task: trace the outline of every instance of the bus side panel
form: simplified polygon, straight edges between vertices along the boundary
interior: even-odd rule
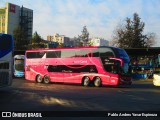
[[[100,77],[102,81],[102,85],[109,85],[110,83],[110,76],[108,75],[99,75],[99,77]]]
[[[109,79],[110,83],[108,84],[112,85],[117,86],[119,82],[119,75],[118,74],[110,73],[110,81]]]
[[[48,74],[50,77],[51,82],[64,82],[63,79],[63,73],[61,72],[62,73],[58,72],[49,72]]]
[[[102,81],[102,85],[114,85],[114,86],[118,85],[118,79],[119,81],[118,76],[117,74],[107,73],[105,74],[101,75],[103,74],[99,75]]]

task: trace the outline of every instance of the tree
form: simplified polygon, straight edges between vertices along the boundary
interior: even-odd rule
[[[31,44],[28,45],[28,49],[34,49],[41,48],[45,48],[48,46],[46,44],[41,37],[36,31],[33,35]]]
[[[18,27],[13,31],[14,43],[14,47],[15,45],[14,49],[17,50],[26,50],[29,42],[28,41],[25,36],[25,33],[23,29],[20,28],[22,27]]]
[[[155,43],[155,34],[150,34],[144,35],[143,32],[145,25],[145,23],[140,21],[140,19],[141,19],[137,13],[134,13],[133,16],[133,20],[129,19],[131,18],[126,18],[126,24],[120,24],[116,29],[114,32],[113,38],[111,42],[111,45],[123,48],[142,48],[149,47]]]
[[[145,46],[149,47],[153,45],[155,45],[153,44],[157,41],[155,41],[156,37],[156,34],[154,33],[148,33],[147,38],[148,39],[146,43],[145,42]]]
[[[87,30],[86,26],[84,26],[82,32],[83,33],[79,36],[77,37],[80,39],[80,43],[82,43],[84,47],[85,46],[88,46],[89,36],[89,32]]]
[[[94,44],[94,42],[90,40],[89,40],[88,44],[89,46],[93,46]]]
[[[74,43],[75,47],[82,47],[83,45],[83,44],[79,35],[77,36],[79,37],[74,37]]]
[[[32,43],[32,44],[37,43],[38,43],[42,42],[42,38],[41,37],[37,32],[37,31],[33,34]]]

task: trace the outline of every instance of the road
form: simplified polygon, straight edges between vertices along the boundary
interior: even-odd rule
[[[133,85],[130,87],[110,87],[106,86],[98,88],[96,87],[84,87],[79,85],[63,84],[43,84],[27,81],[22,78],[17,78],[13,80],[12,86],[5,88],[0,88],[0,97],[1,95],[0,104],[0,110],[3,111],[160,111],[160,87],[154,87],[151,80],[133,81]]]

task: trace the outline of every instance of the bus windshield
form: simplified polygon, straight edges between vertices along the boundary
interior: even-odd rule
[[[129,64],[130,60],[128,55],[124,49],[117,48],[118,50],[119,55],[122,60],[123,58],[123,63],[122,70],[124,73],[128,73],[129,71],[128,72],[129,68]]]
[[[15,62],[15,70],[22,72],[24,71],[24,59],[16,59]]]
[[[115,73],[118,74],[118,73],[123,74],[127,74],[128,72],[128,64],[123,62],[123,64],[121,59],[114,58],[105,59],[107,58],[105,58],[103,59],[102,60],[102,61],[104,68],[107,72]]]

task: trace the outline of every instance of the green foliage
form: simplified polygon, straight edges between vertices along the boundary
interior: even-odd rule
[[[19,27],[13,31],[13,35],[15,43],[13,44],[15,44],[15,48],[13,49],[18,50],[22,50],[31,49],[46,48],[47,46],[48,45],[44,42],[43,41],[43,40],[40,35],[36,32],[33,34],[33,37],[30,44],[29,45],[29,41],[26,39],[24,30],[22,29],[20,28],[22,27]]]
[[[93,44],[93,41],[90,40],[88,43],[89,46],[93,46],[94,42]]]
[[[78,47],[82,47],[85,46],[83,42],[79,42],[79,43]]]
[[[43,42],[43,40],[40,35],[39,35],[36,31],[33,35],[31,44],[28,45],[28,49],[32,49],[45,48],[47,47],[47,44]]]
[[[78,35],[78,39],[80,40],[81,43],[80,44],[80,47],[82,42],[82,46],[87,46],[88,45],[89,37],[89,33],[86,27],[87,26],[84,26],[82,32],[82,33],[79,37]]]
[[[41,37],[37,32],[37,30],[33,35],[32,40],[33,45],[34,43],[38,43],[42,42],[42,38]]]
[[[40,42],[42,43],[33,43],[28,45],[28,49],[32,49],[45,48],[47,47],[47,44]]]
[[[123,24],[118,27],[114,32],[113,40],[111,41],[113,46],[114,45],[122,48],[144,48],[149,47],[154,44],[155,40],[154,37],[155,39],[155,34],[144,35],[143,32],[145,25],[145,23],[140,21],[140,19],[141,19],[137,13],[134,13],[133,16],[133,20],[129,19],[131,18],[126,18],[126,20],[124,21],[127,23],[123,25]]]

